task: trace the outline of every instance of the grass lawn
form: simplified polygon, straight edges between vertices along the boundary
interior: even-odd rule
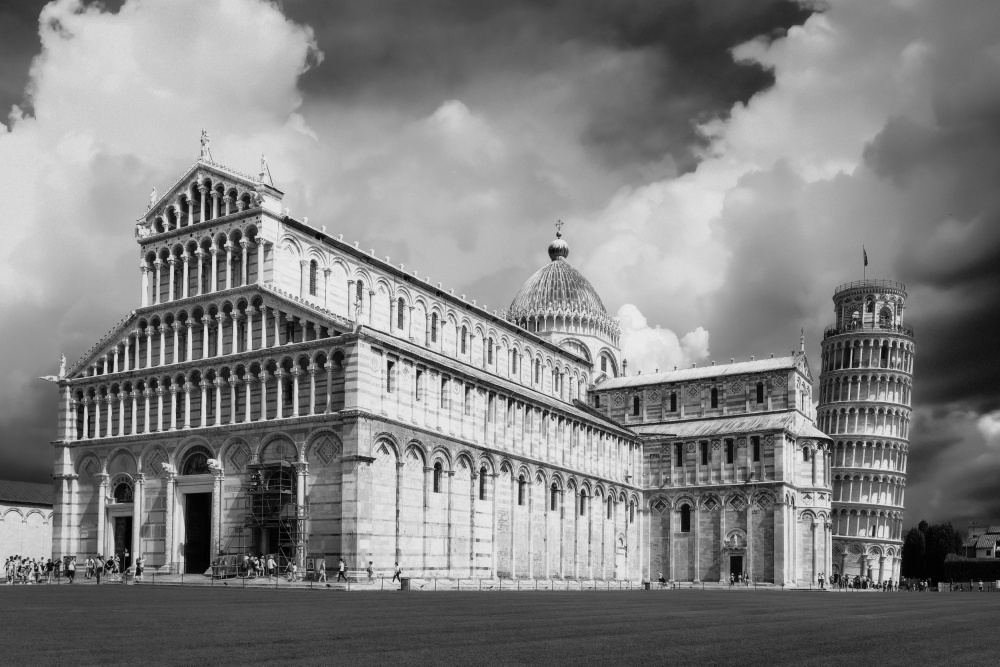
[[[875,658],[879,665],[993,664],[1000,648],[996,627],[1000,594],[868,593],[682,591],[467,593],[283,591],[109,586],[0,586],[0,662],[4,664],[114,665],[387,664],[475,665],[480,664],[719,664],[856,665],[861,658]]]

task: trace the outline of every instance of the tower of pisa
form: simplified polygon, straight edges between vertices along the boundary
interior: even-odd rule
[[[852,578],[860,574],[875,581],[899,578],[914,351],[913,329],[904,324],[905,285],[894,281],[870,279],[839,285],[834,294],[836,322],[824,330],[817,425],[834,439],[833,484],[833,573]]]

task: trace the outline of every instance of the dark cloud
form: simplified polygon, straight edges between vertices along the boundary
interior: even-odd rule
[[[6,0],[0,4],[0,123],[7,124],[7,115],[14,104],[26,109],[26,99],[25,90],[29,77],[29,67],[32,59],[40,49],[40,41],[38,33],[38,16],[47,0]]]
[[[803,22],[812,12],[801,3],[784,0],[673,0],[666,2],[631,0],[621,2],[564,0],[479,3],[456,0],[417,4],[403,0],[385,3],[355,2],[321,3],[294,1],[283,4],[290,17],[314,27],[319,46],[326,56],[322,66],[304,75],[303,86],[308,94],[347,100],[374,99],[415,106],[422,115],[434,109],[442,100],[462,94],[462,99],[530,96],[533,85],[571,86],[566,103],[584,109],[589,118],[580,137],[616,167],[635,161],[658,162],[668,158],[686,171],[696,163],[693,148],[701,143],[694,123],[726,115],[735,102],[743,102],[772,83],[772,75],[761,66],[735,63],[729,49],[757,36],[774,37]],[[581,67],[583,80],[570,82],[567,72]]]

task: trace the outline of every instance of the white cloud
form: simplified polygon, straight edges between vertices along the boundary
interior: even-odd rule
[[[701,326],[679,338],[674,332],[659,326],[650,327],[646,319],[635,305],[625,304],[619,310],[617,314],[621,327],[621,346],[623,358],[627,359],[629,375],[639,371],[648,373],[675,367],[682,368],[706,358],[709,353],[709,333]]]
[[[977,421],[977,428],[989,446],[1000,449],[1000,410],[982,415]]]

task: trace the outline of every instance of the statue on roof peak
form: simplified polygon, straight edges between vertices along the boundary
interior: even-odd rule
[[[202,128],[201,132],[201,136],[200,141],[201,147],[200,158],[206,159],[210,159],[210,152],[209,147],[210,141],[207,129]]]
[[[264,178],[267,172],[267,164],[265,155],[262,153],[260,161],[260,165],[259,182],[262,183],[264,182]]]
[[[156,202],[157,198],[157,192],[155,187],[153,187],[149,196],[149,201],[147,211],[151,209]]]

